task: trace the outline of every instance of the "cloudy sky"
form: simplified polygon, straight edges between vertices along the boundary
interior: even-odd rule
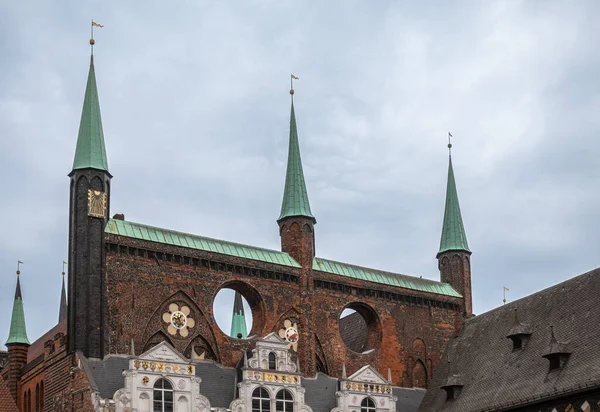
[[[91,17],[106,27],[96,31],[95,63],[110,170],[113,175],[112,213],[124,213],[127,220],[269,248],[279,249],[277,220],[283,190],[289,121],[289,73],[301,77],[296,86],[295,103],[304,167],[316,228],[317,253],[320,257],[439,280],[435,255],[439,246],[448,162],[446,132],[454,134],[453,160],[461,207],[472,255],[474,310],[479,314],[502,304],[502,286],[510,287],[507,298],[512,301],[600,265],[600,193],[600,56],[597,51],[599,3],[595,1],[454,1],[375,1],[224,1],[134,2],[76,1],[56,3],[41,1],[7,2],[0,6],[0,169],[2,232],[0,239],[0,344],[8,335],[17,259],[23,260],[22,283],[29,337],[32,341],[57,322],[62,262],[67,256],[69,174],[73,158],[89,62],[89,31]]]

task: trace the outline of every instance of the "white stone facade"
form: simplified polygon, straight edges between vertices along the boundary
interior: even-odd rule
[[[340,390],[336,392],[337,402],[337,407],[332,410],[332,412],[359,412],[363,411],[372,412],[395,412],[397,399],[392,392],[392,385],[372,367],[368,365],[360,369],[348,378],[340,380]],[[369,405],[374,405],[374,409],[365,405],[368,401],[370,399]]]
[[[125,379],[125,387],[116,392],[111,403],[116,412],[152,412],[155,386],[162,379],[166,380],[172,389],[166,392],[172,393],[173,412],[210,412],[211,408],[208,399],[200,394],[200,385],[201,379],[195,375],[195,364],[186,358],[164,341],[138,357],[132,357],[129,362],[129,370],[122,372]],[[104,411],[104,408],[99,408],[99,411]]]
[[[284,410],[288,412],[312,412],[311,408],[304,403],[305,390],[301,385],[302,379],[297,366],[292,360],[291,353],[289,349],[290,344],[272,332],[261,340],[257,342],[256,347],[252,352],[252,357],[246,360],[242,375],[242,382],[238,383],[239,397],[231,403],[230,408],[231,412],[252,412],[253,394],[260,388],[265,389],[268,395],[268,407],[267,411],[274,412],[278,410]],[[282,394],[286,390],[293,400],[284,405],[281,399],[278,404],[277,396]]]

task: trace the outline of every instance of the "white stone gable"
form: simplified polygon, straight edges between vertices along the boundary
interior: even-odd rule
[[[382,385],[388,384],[387,380],[380,374],[378,373],[376,369],[369,365],[366,365],[360,369],[348,378],[349,381],[367,382],[377,384],[384,384]]]
[[[166,342],[163,341],[139,356],[139,360],[143,360],[158,361],[180,363],[189,363],[191,362],[170,345]]]

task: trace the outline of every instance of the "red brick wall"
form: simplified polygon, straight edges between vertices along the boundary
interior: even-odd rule
[[[323,355],[331,376],[340,376],[344,362],[350,373],[367,364],[371,364],[387,377],[387,367],[392,369],[394,383],[412,386],[412,366],[418,361],[422,362],[429,377],[439,361],[447,340],[453,335],[463,304],[460,299],[396,288],[310,270],[291,268],[199,251],[108,235],[107,272],[109,339],[110,353],[129,353],[129,341],[133,337],[137,354],[141,353],[149,339],[157,333],[162,333],[179,351],[184,352],[199,333],[214,351],[218,362],[234,367],[241,358],[241,349],[255,346],[250,340],[234,340],[219,330],[213,316],[213,300],[220,287],[229,285],[242,293],[253,308],[254,323],[249,335],[264,336],[272,331],[277,332],[287,318],[297,321],[301,330],[312,337],[300,342],[301,366],[305,375],[313,375],[316,368],[315,352]],[[373,309],[375,330],[371,337],[374,351],[368,354],[356,354],[347,349],[339,334],[338,319],[345,306],[351,302],[359,302]],[[169,336],[162,315],[173,301],[191,307],[196,326],[186,338]],[[425,350],[412,348],[416,338],[423,340]],[[331,284],[342,285],[341,290],[333,290]],[[314,317],[314,321],[308,320],[307,313]],[[300,284],[309,280],[303,289]]]

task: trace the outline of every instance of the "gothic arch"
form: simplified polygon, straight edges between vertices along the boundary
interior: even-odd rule
[[[166,298],[155,310],[153,314],[148,318],[143,335],[145,341],[149,343],[150,336],[154,336],[159,332],[164,336],[168,336],[168,340],[174,348],[183,353],[185,349],[196,337],[201,336],[210,347],[217,360],[219,360],[218,348],[212,327],[204,313],[186,293],[180,290]],[[170,312],[170,304],[177,304],[181,309],[184,305],[190,308],[190,312],[189,317],[194,320],[194,326],[188,328],[188,336],[182,336],[179,330],[175,335],[168,334],[168,329],[169,323],[163,319],[163,315]]]
[[[93,190],[97,190],[104,191],[104,184],[101,178],[97,176],[95,176],[94,178],[93,176],[91,183],[91,187]]]
[[[285,320],[289,320],[292,324],[295,323],[300,326],[300,312],[293,307],[284,312],[275,323],[272,328],[272,332],[278,333],[279,329],[283,327]]]
[[[422,388],[427,388],[427,371],[425,365],[419,358],[415,363],[412,370],[412,375],[413,387]]]
[[[183,353],[186,358],[192,358],[192,348],[194,348],[195,353],[197,357],[201,357],[203,359],[208,359],[216,361],[218,360],[211,346],[202,336],[198,335],[192,339]]]
[[[412,346],[412,352],[415,358],[420,359],[425,362],[426,356],[426,347],[425,343],[423,339],[417,337],[417,338],[414,339]]]
[[[319,339],[315,333],[315,347],[316,368],[317,372],[321,372],[329,376],[329,371],[326,356],[322,346]]]
[[[303,232],[306,233],[312,233],[312,230],[309,224],[304,224],[303,227]]]

